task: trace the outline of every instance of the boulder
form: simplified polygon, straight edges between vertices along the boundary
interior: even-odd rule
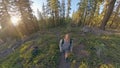
[[[80,30],[85,33],[91,32],[92,29],[88,26],[85,26]]]
[[[105,34],[109,35],[107,34],[113,34],[110,32],[102,30],[97,27],[93,27],[85,26],[81,29],[82,32],[87,33],[91,33],[95,35],[100,35]]]

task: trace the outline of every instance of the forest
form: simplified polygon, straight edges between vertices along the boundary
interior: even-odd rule
[[[73,1],[71,0],[46,0],[46,3],[43,3],[41,7],[42,7],[41,11],[37,8],[37,17],[34,13],[32,7],[31,7],[34,2],[35,1],[29,0],[0,0],[0,68],[120,68],[120,15],[120,0],[77,0],[80,1],[76,4],[74,4],[78,7],[76,11],[71,12],[72,6],[71,2]],[[69,63],[63,63],[61,57],[61,55],[59,49],[59,42],[61,38],[63,38],[66,33],[70,33],[71,37],[72,39],[73,37],[73,51],[70,55],[69,58]],[[38,54],[34,56],[33,56],[32,52],[34,48],[34,47],[38,47]],[[65,66],[68,65],[68,67]]]

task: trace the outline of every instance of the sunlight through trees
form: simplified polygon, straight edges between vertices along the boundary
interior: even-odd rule
[[[17,17],[16,16],[12,16],[11,19],[13,25],[15,26],[19,25],[19,23],[20,19]]]
[[[119,13],[120,13],[119,9],[120,5],[120,1],[112,0],[111,1],[107,0],[106,1],[102,0],[81,0],[76,4],[78,7],[78,9],[72,13],[70,13],[72,8],[71,1],[72,0],[65,0],[67,1],[61,0],[47,0],[46,3],[43,3],[41,11],[37,10],[37,17],[33,14],[33,10],[31,9],[31,5],[35,2],[33,2],[30,0],[1,0],[0,3],[0,24],[2,28],[4,31],[2,32],[12,31],[13,33],[17,31],[16,30],[14,27],[15,25],[23,35],[29,35],[35,32],[40,30],[41,29],[45,29],[45,28],[61,26],[66,26],[66,24],[70,24],[72,26],[82,27],[88,25],[86,26],[95,27],[100,27],[102,30],[109,29],[113,28],[116,29],[120,28],[119,20],[120,16]],[[101,9],[102,8],[104,9]],[[16,15],[18,16],[15,16]],[[73,16],[70,16],[71,15]]]

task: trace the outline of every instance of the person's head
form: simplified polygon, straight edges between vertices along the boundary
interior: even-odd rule
[[[69,33],[65,34],[65,35],[64,39],[69,40],[70,38],[70,34]]]

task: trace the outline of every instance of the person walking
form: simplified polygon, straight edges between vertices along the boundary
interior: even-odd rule
[[[67,62],[68,60],[68,58],[70,54],[72,51],[73,46],[72,45],[73,41],[70,36],[70,34],[66,33],[68,34],[65,34],[64,38],[60,40],[59,46],[60,50],[60,52],[64,54],[65,61]]]

